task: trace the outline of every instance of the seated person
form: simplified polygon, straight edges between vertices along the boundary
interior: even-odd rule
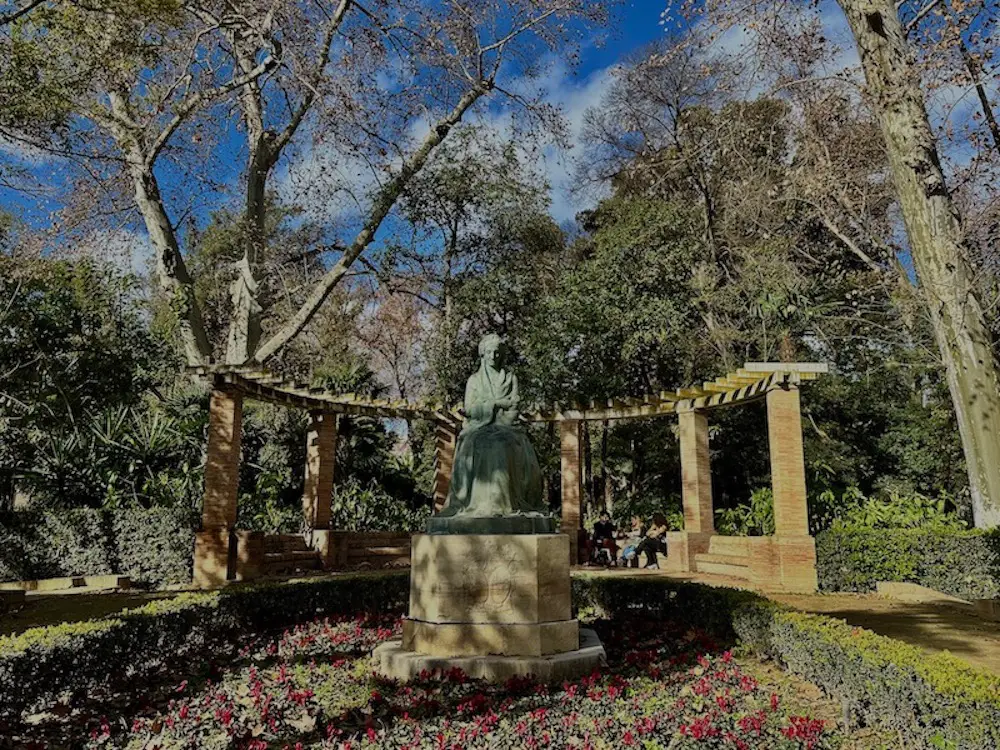
[[[644,530],[640,516],[632,516],[630,531],[622,533],[623,543],[623,550],[621,564],[625,566],[638,567],[638,556],[636,550],[644,535]]]
[[[609,563],[617,561],[617,545],[615,541],[616,528],[609,514],[606,510],[601,512],[598,522],[594,525],[593,543],[594,557],[598,558],[602,557],[604,552],[607,552],[606,559]]]
[[[652,523],[636,549],[636,556],[643,552],[647,558],[644,568],[659,568],[657,555],[658,551],[666,552],[665,536],[667,532],[667,522],[665,516],[661,513],[655,513]]]

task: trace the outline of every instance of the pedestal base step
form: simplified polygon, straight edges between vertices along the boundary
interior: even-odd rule
[[[580,642],[579,622],[575,619],[551,622],[533,623],[445,623],[427,622],[408,618],[403,621],[402,645],[406,650],[444,657],[461,657],[488,654],[493,655],[537,657],[576,650]]]
[[[483,655],[456,657],[435,656],[404,650],[401,641],[392,641],[379,646],[372,652],[377,671],[384,677],[406,682],[419,677],[422,672],[436,670],[446,671],[457,667],[471,677],[497,683],[504,682],[513,677],[532,677],[543,683],[555,683],[579,678],[603,667],[606,663],[606,653],[596,633],[592,630],[580,629],[580,649],[549,656],[515,656]]]

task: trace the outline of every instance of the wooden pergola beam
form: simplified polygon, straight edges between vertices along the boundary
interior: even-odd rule
[[[748,362],[736,371],[700,385],[638,396],[615,397],[583,403],[559,403],[528,408],[521,419],[528,422],[598,421],[661,417],[673,415],[680,409],[711,409],[763,398],[768,389],[784,384],[813,380],[830,370],[826,363],[774,363]],[[438,402],[421,403],[412,401],[366,398],[353,393],[334,393],[326,389],[278,377],[257,366],[216,365],[191,368],[193,373],[239,390],[258,400],[309,410],[322,410],[350,415],[405,419],[420,418],[459,426],[463,419],[462,404],[449,405]]]

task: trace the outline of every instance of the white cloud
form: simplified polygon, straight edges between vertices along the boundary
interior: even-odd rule
[[[280,169],[275,180],[278,193],[283,199],[305,206],[309,218],[325,223],[349,223],[356,220],[368,206],[371,194],[385,176],[362,159],[339,151],[335,146],[321,143],[303,149],[298,157]],[[572,146],[580,142],[584,114],[588,108],[598,105],[610,82],[611,67],[600,69],[583,78],[577,77],[561,59],[553,57],[542,76],[531,79],[519,79],[508,83],[508,87],[517,91],[541,93],[546,104],[558,108],[564,116],[570,148],[565,150],[550,143],[542,148],[538,167],[551,186],[552,198],[551,213],[558,222],[570,220],[592,201],[572,193]],[[493,104],[468,117],[467,121],[491,128],[502,137],[512,138],[515,130],[511,105],[497,96]],[[429,130],[430,122],[422,119],[413,121],[407,131],[406,141],[417,144]]]
[[[550,213],[558,223],[572,221],[581,210],[591,207],[595,197],[574,190],[573,160],[581,141],[585,113],[589,108],[598,106],[611,83],[614,66],[598,69],[581,78],[575,75],[562,59],[553,57],[545,67],[542,75],[536,78],[515,80],[506,87],[519,93],[539,94],[545,103],[559,110],[565,124],[566,148],[551,142],[543,144],[537,166],[550,187],[551,199]],[[477,121],[506,137],[512,137],[514,129],[511,110],[505,107],[492,109],[478,116]]]
[[[563,66],[554,66],[560,75],[551,78],[548,90],[551,101],[558,104],[562,110],[567,122],[570,143],[574,148],[581,143],[584,115],[589,108],[599,106],[612,81],[613,67],[600,69],[581,80],[573,78]],[[572,220],[578,212],[588,207],[594,196],[573,191],[572,152],[566,153],[554,147],[548,147],[545,152],[543,162],[547,179],[552,187],[552,216],[559,222]]]
[[[145,279],[155,272],[153,247],[145,231],[123,228],[95,230],[69,245],[72,249],[67,253],[75,257],[87,257],[102,261],[110,262],[124,273],[130,273]]]

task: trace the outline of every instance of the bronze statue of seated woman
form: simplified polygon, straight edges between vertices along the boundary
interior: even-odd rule
[[[552,533],[556,522],[543,505],[541,475],[537,457],[526,434],[513,426],[518,416],[519,395],[517,378],[514,374],[498,368],[501,338],[491,333],[479,343],[480,367],[467,381],[464,406],[465,425],[458,438],[448,499],[445,508],[428,522],[429,533]]]

